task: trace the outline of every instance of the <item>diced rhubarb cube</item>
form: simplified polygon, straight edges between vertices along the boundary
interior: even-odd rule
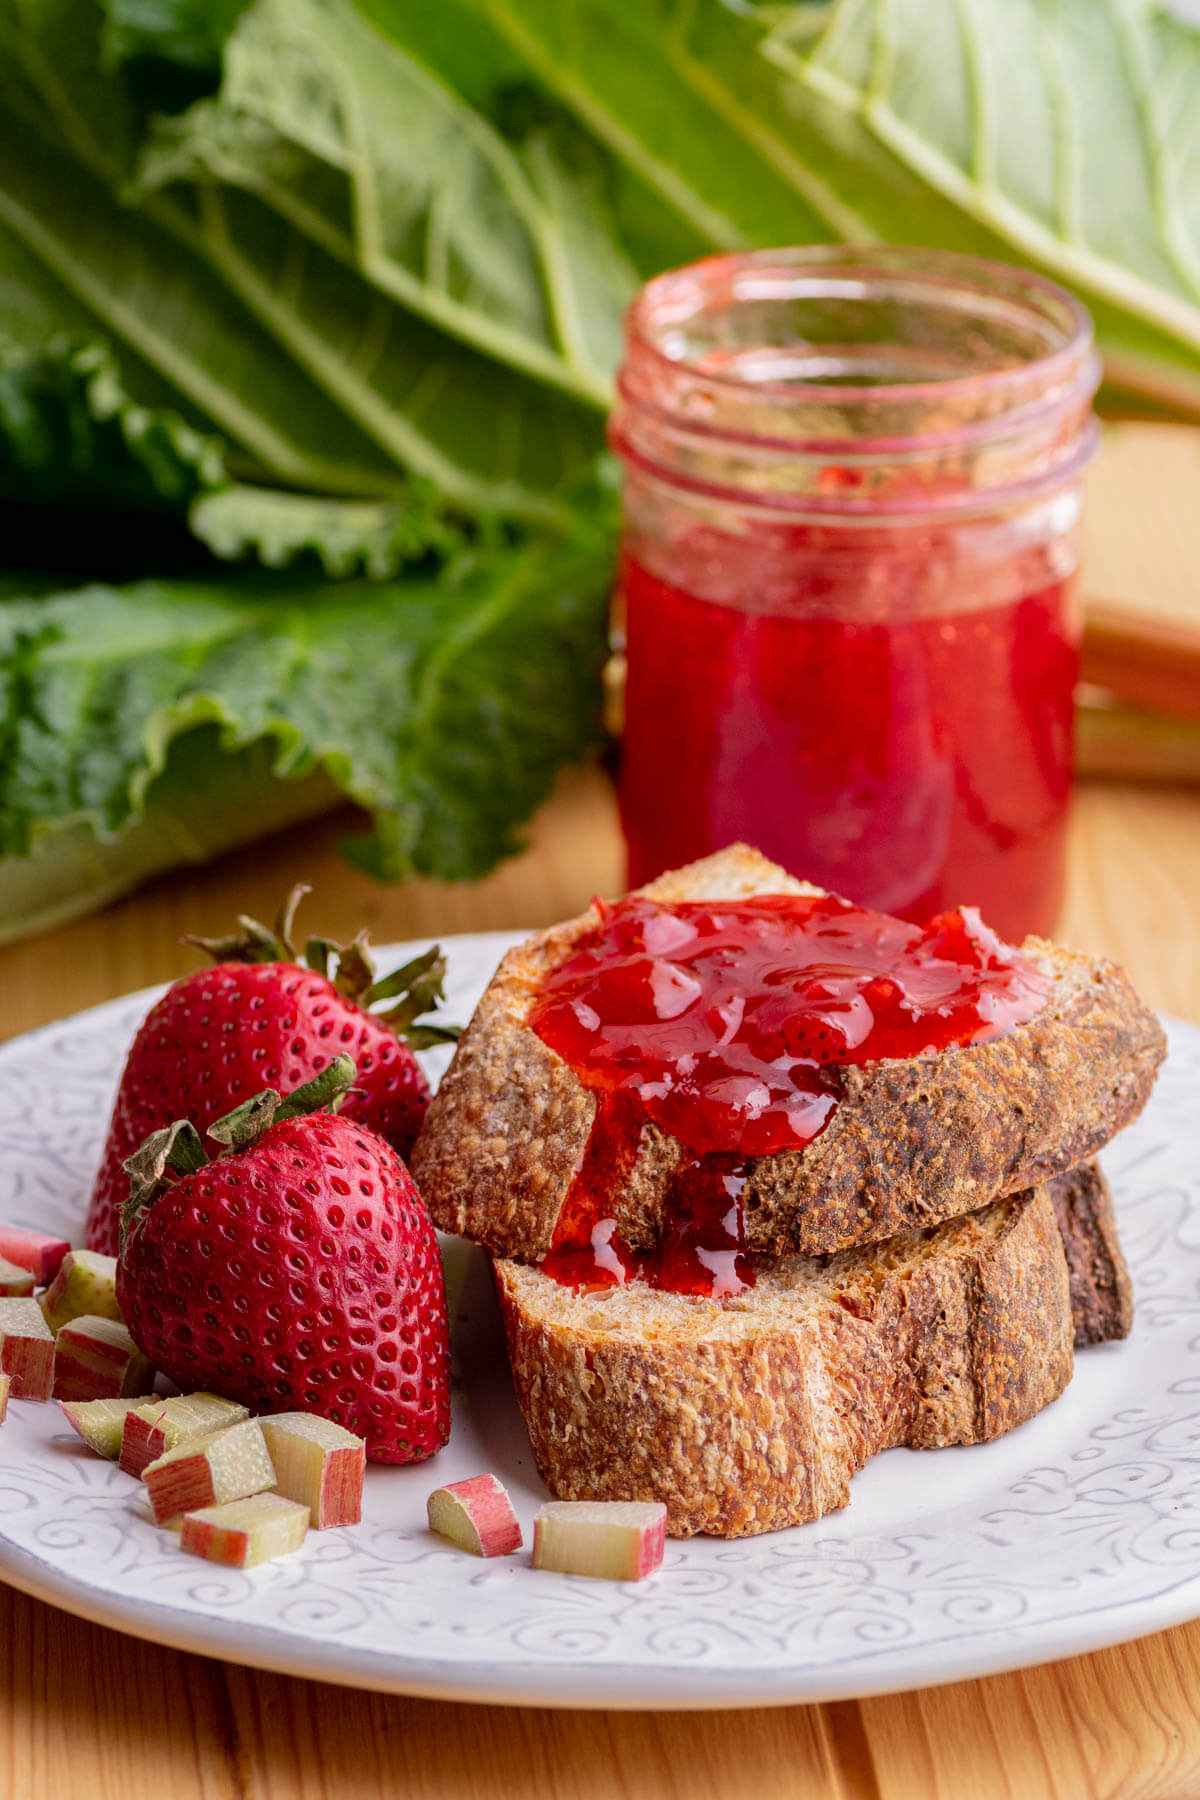
[[[90,1448],[109,1460],[116,1460],[120,1452],[124,1422],[129,1412],[143,1404],[141,1398],[102,1399],[85,1402],[60,1402],[61,1411],[68,1422]]]
[[[243,1421],[249,1416],[247,1407],[204,1392],[149,1402],[130,1411],[125,1421],[120,1452],[120,1467],[128,1473],[140,1477],[148,1466],[168,1451],[182,1444]]]
[[[252,1497],[187,1513],[182,1520],[181,1547],[186,1551],[227,1567],[246,1568],[291,1553],[301,1546],[309,1526],[308,1508],[277,1494],[259,1493]]]
[[[48,1323],[55,1334],[76,1317],[97,1316],[124,1322],[116,1298],[116,1258],[84,1250],[69,1250],[41,1303]]]
[[[248,1420],[184,1444],[164,1454],[145,1469],[143,1477],[158,1525],[182,1514],[244,1498],[275,1486],[275,1470],[261,1429],[256,1420]]]
[[[293,1413],[263,1417],[259,1420],[276,1473],[275,1486],[278,1493],[309,1508],[311,1526],[320,1529],[357,1523],[361,1519],[365,1461],[365,1442],[338,1423],[316,1415]]]
[[[9,1374],[0,1374],[0,1424],[4,1421],[6,1414],[11,1382]]]
[[[0,1257],[31,1272],[36,1286],[45,1286],[53,1282],[64,1258],[71,1247],[67,1241],[32,1230],[0,1225]]]
[[[429,1495],[427,1503],[428,1521],[431,1530],[445,1537],[462,1549],[483,1557],[506,1555],[522,1547],[522,1531],[506,1491],[495,1475],[485,1474],[439,1488]]]
[[[0,1372],[10,1376],[12,1397],[48,1401],[52,1391],[54,1360],[54,1338],[42,1315],[38,1302],[31,1298],[0,1298]]]
[[[575,1501],[543,1504],[535,1520],[533,1567],[599,1578],[633,1581],[652,1573],[662,1562],[665,1544],[666,1506],[660,1503]]]
[[[0,1256],[0,1297],[31,1297],[35,1286],[34,1276],[28,1269],[13,1263]]]
[[[86,1401],[152,1393],[155,1373],[148,1359],[141,1353],[124,1324],[106,1318],[83,1316],[65,1325],[56,1338],[53,1397],[59,1400]]]

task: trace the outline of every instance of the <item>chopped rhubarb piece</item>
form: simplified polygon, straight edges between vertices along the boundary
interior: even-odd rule
[[[308,1508],[277,1494],[259,1493],[252,1497],[187,1513],[182,1522],[181,1547],[186,1551],[227,1567],[246,1568],[293,1552],[301,1546],[309,1526]]]
[[[45,1286],[53,1282],[64,1258],[71,1247],[67,1241],[32,1230],[0,1225],[0,1257],[32,1273],[36,1286]]]
[[[0,1256],[0,1297],[31,1297],[35,1285],[34,1276],[29,1270]]]
[[[9,1374],[0,1374],[0,1424],[4,1421],[6,1414],[11,1382]]]
[[[440,1487],[429,1495],[427,1503],[428,1521],[431,1530],[445,1537],[462,1549],[483,1557],[505,1555],[521,1548],[523,1539],[520,1526],[506,1491],[495,1475],[485,1474]]]
[[[68,1423],[92,1449],[105,1458],[115,1461],[119,1455],[124,1424],[127,1414],[144,1403],[138,1398],[111,1398],[82,1402],[60,1402],[60,1408]]]
[[[84,1316],[99,1316],[122,1322],[122,1315],[116,1299],[116,1258],[84,1250],[70,1250],[65,1256],[52,1284],[43,1298],[42,1304],[47,1322],[55,1334],[73,1319]]]
[[[125,1420],[120,1455],[120,1468],[135,1476],[141,1476],[150,1463],[182,1444],[243,1421],[249,1416],[247,1407],[208,1393],[202,1393],[149,1402],[130,1411]]]
[[[655,1571],[663,1561],[667,1508],[659,1502],[551,1502],[541,1507],[535,1521],[533,1564],[534,1568],[615,1580],[637,1580]]]
[[[317,1529],[353,1524],[361,1520],[366,1443],[340,1424],[316,1415],[292,1412],[258,1419],[276,1472],[275,1487],[278,1493],[309,1508],[311,1525]]]
[[[84,1316],[65,1325],[56,1338],[53,1397],[59,1400],[82,1401],[150,1394],[154,1388],[154,1369],[139,1349],[124,1325],[107,1318]]]
[[[48,1401],[52,1391],[54,1360],[54,1338],[42,1315],[38,1302],[31,1298],[0,1298],[0,1372],[10,1375],[12,1397]]]
[[[194,1440],[169,1451],[148,1466],[143,1476],[156,1520],[160,1525],[180,1514],[245,1498],[275,1486],[275,1470],[258,1421],[248,1420]]]

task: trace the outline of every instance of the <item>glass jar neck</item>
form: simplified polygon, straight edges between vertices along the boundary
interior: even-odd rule
[[[1100,375],[1087,313],[1067,292],[1034,273],[948,253],[890,247],[825,247],[716,256],[648,282],[626,315],[626,351],[610,438],[620,457],[644,476],[699,495],[792,515],[928,519],[994,510],[1034,499],[1079,475],[1094,449],[1096,430],[1090,404]]]

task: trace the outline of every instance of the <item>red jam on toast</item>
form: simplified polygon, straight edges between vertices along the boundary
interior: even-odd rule
[[[922,928],[830,896],[768,895],[732,901],[665,904],[636,895],[601,910],[601,921],[543,981],[529,1023],[599,1097],[591,1136],[543,1269],[569,1286],[607,1288],[637,1277],[671,1291],[725,1298],[753,1282],[741,1202],[749,1160],[803,1147],[821,1133],[837,1106],[829,1069],[891,1058],[910,1058],[995,1039],[1039,1012],[1051,983],[1028,959],[1000,941],[969,907],[947,912]],[[672,1180],[669,1229],[653,1251],[635,1251],[621,1241],[612,1218],[612,1199],[630,1173],[647,1120],[686,1147]]]

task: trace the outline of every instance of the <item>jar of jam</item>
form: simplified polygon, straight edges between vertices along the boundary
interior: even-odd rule
[[[1065,291],[1034,273],[959,255],[903,247],[820,247],[717,256],[650,281],[631,306],[611,440],[627,471],[620,599],[627,659],[620,798],[632,886],[738,839],[846,899],[919,921],[959,904],[975,905],[1006,940],[1052,929],[1062,892],[1079,628],[1072,593],[1084,472],[1098,435],[1090,404],[1099,378],[1088,313]]]

